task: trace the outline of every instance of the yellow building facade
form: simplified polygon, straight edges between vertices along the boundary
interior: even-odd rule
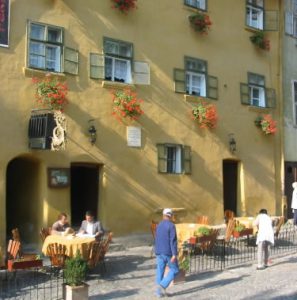
[[[86,210],[92,209],[105,226],[119,236],[149,232],[149,224],[157,209],[165,207],[185,208],[184,221],[193,222],[198,215],[208,215],[213,223],[223,223],[224,209],[232,209],[239,215],[255,215],[263,206],[272,214],[282,214],[282,183],[281,168],[282,156],[281,133],[266,135],[253,123],[259,115],[269,114],[280,124],[281,116],[279,28],[264,32],[270,43],[270,51],[257,48],[249,39],[254,33],[265,28],[265,21],[275,22],[279,11],[279,2],[272,0],[259,1],[211,0],[198,2],[177,0],[138,0],[136,9],[123,13],[113,8],[110,0],[10,0],[10,16],[9,47],[0,47],[1,76],[2,80],[0,96],[1,141],[0,178],[0,233],[2,245],[12,228],[19,227],[25,242],[38,242],[39,227],[52,225],[60,211],[66,212],[74,225],[78,225]],[[65,109],[67,141],[66,149],[59,151],[33,149],[28,146],[28,128],[32,109],[37,108],[33,77],[43,78],[48,71],[68,85],[68,104]],[[141,105],[144,113],[137,121],[120,123],[112,115],[112,99],[111,90],[130,88],[144,101]],[[215,106],[219,117],[215,129],[200,128],[190,116],[191,110],[201,99]],[[189,25],[189,16],[198,12],[208,15],[212,23],[208,34],[202,34]],[[63,188],[55,186],[50,180],[57,175],[68,180]],[[88,129],[95,126],[97,138],[92,146]],[[236,143],[236,151],[229,150],[234,139]],[[71,74],[65,73],[68,65]]]

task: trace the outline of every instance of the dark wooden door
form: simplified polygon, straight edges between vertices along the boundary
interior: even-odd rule
[[[297,181],[297,162],[285,162],[285,195],[287,198],[287,204],[288,202],[287,211],[287,218],[293,218],[293,214],[291,209],[292,193],[293,192],[292,183]]]
[[[238,182],[238,162],[233,160],[224,160],[223,163],[223,193],[224,207],[224,211],[227,210],[232,210],[236,215],[237,209],[237,196],[238,186],[237,188]]]

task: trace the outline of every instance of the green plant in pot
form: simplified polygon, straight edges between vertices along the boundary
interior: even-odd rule
[[[87,273],[88,268],[87,263],[80,254],[78,250],[75,256],[66,260],[65,264],[64,275],[66,284],[65,295],[65,299],[68,300],[72,299],[73,300],[80,299],[78,300],[88,299],[88,285],[84,283]]]
[[[237,224],[239,225],[235,226],[234,231],[238,232],[242,232],[245,228],[246,227],[242,224]]]
[[[211,234],[211,228],[205,227],[207,226],[203,226],[199,228],[198,228],[195,233],[196,236],[207,236]]]

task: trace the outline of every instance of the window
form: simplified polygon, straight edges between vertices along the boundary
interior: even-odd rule
[[[297,81],[294,81],[293,84],[293,111],[294,125],[297,125]]]
[[[184,61],[185,69],[174,69],[175,92],[185,93],[191,95],[216,99],[218,98],[217,93],[218,85],[217,78],[213,76],[207,75],[207,62],[203,60],[195,58],[189,57],[185,57]]]
[[[247,26],[262,30],[263,30],[263,26],[264,12],[263,0],[247,0],[246,5],[246,24]]]
[[[187,174],[191,174],[191,147],[187,146],[172,144],[157,144],[158,154],[158,171],[161,173],[179,174],[183,173]]]
[[[242,83],[240,84],[241,100],[242,104],[254,106],[259,107],[263,107],[270,108],[275,107],[275,90],[271,89],[265,88],[265,77],[261,75],[253,73],[248,73],[248,84]]]
[[[150,84],[150,71],[148,63],[145,62],[133,61],[133,44],[126,42],[115,40],[108,38],[104,38],[103,42],[104,54],[90,53],[90,77],[93,79],[104,79],[110,81],[125,83]],[[132,66],[134,71],[132,73]]]
[[[33,68],[54,72],[64,72],[72,74],[78,74],[78,53],[76,50],[69,48],[63,46],[63,29],[59,27],[37,23],[29,22],[28,25],[28,59],[27,63],[28,67]],[[64,57],[65,62],[61,61]]]
[[[206,5],[207,0],[185,0],[184,3],[185,5],[195,8],[202,10],[206,10]]]
[[[290,11],[286,11],[285,16],[285,30],[286,34],[288,34],[296,38],[297,38],[297,0],[291,0],[291,9]]]

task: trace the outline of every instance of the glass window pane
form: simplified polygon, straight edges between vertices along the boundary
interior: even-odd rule
[[[119,47],[119,55],[125,57],[132,57],[132,49],[131,45],[127,44],[125,44],[121,43]]]
[[[60,72],[60,57],[61,59],[60,51],[60,47],[56,46],[47,46],[46,49],[46,68],[47,70]]]
[[[125,82],[127,82],[127,61],[115,59],[115,66],[114,77],[114,81]]]
[[[112,74],[113,64],[113,59],[108,57],[105,57],[105,79],[109,80],[113,80]]]
[[[41,40],[45,40],[45,26],[34,24],[31,23],[30,32],[30,38],[32,39]]]
[[[57,42],[61,43],[62,41],[62,31],[59,29],[49,27],[48,30],[48,41],[53,42]]]
[[[107,54],[111,54],[118,55],[119,53],[119,46],[117,42],[114,42],[109,40],[105,40],[104,45],[104,53]]]
[[[40,56],[32,54],[30,54],[29,59],[29,67],[44,69],[45,69],[45,58],[44,56]]]
[[[45,48],[44,44],[41,43],[31,42],[29,48],[29,49],[30,54],[36,54],[45,56]]]

